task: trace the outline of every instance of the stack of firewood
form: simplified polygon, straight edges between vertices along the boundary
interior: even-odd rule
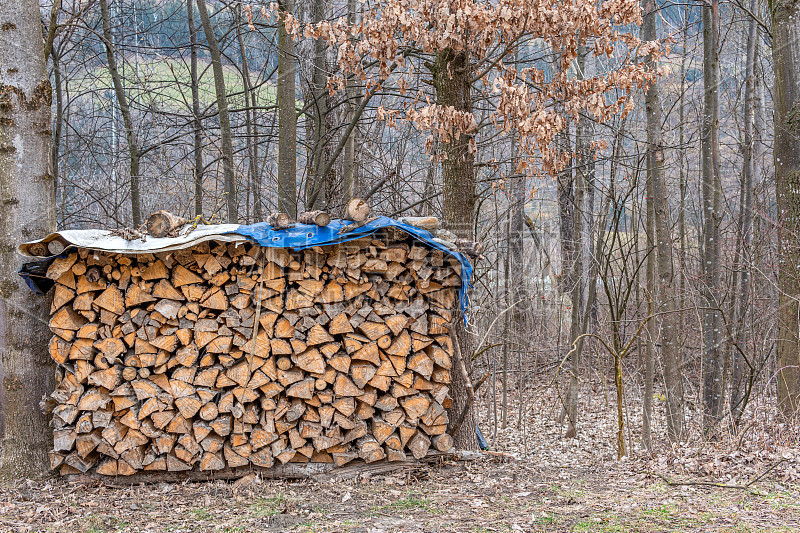
[[[368,462],[424,457],[431,447],[446,452],[453,444],[447,433],[452,347],[448,326],[456,313],[461,271],[458,259],[415,240],[399,229],[388,228],[368,237],[342,244],[296,251],[244,243],[205,242],[189,249],[151,254],[114,254],[75,248],[53,261],[46,275],[56,282],[52,305],[50,355],[58,365],[58,386],[42,407],[53,415],[54,437],[51,465],[62,473],[93,472],[104,475],[128,475],[143,471],[210,471],[254,465],[262,468],[288,462],[331,462],[339,466],[358,458]]]

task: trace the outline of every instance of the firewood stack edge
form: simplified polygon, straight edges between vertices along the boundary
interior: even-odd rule
[[[247,466],[269,468],[286,462],[322,462],[342,466],[357,458],[370,463],[424,457],[430,449],[449,451],[453,441],[447,433],[453,348],[448,328],[457,313],[462,268],[457,258],[427,245],[398,228],[389,227],[353,241],[301,250],[262,247],[248,242],[209,241],[171,252],[118,254],[73,247],[52,262],[46,276],[56,282],[51,312],[50,355],[57,364],[57,388],[41,405],[51,415],[55,434],[50,466],[62,474],[89,473],[111,476],[160,471],[216,471]]]

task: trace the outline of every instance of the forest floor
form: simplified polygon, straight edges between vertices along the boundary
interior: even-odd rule
[[[613,408],[589,394],[582,403],[582,430],[577,439],[564,439],[547,406],[547,394],[536,394],[526,409],[524,426],[488,433],[494,448],[511,456],[459,462],[446,461],[405,471],[341,481],[275,481],[253,478],[232,482],[138,485],[122,488],[64,482],[55,478],[45,482],[21,481],[0,486],[0,532],[138,533],[241,532],[449,532],[470,533],[548,531],[581,532],[660,532],[665,531],[800,532],[800,447],[780,432],[766,437],[755,422],[745,438],[664,449],[654,456],[642,454],[632,438],[632,458],[617,462],[614,451]],[[629,422],[636,432],[636,417],[631,415]]]

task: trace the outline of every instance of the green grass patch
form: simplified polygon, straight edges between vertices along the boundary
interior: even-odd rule
[[[156,61],[129,58],[123,69],[120,65],[120,72],[127,96],[138,107],[144,106],[162,109],[174,109],[190,107],[192,101],[189,64],[178,59],[170,58],[162,58]],[[91,91],[95,91],[102,101],[109,105],[115,101],[110,73],[106,67],[98,67],[69,80],[70,90],[76,93]],[[240,72],[232,66],[223,66],[226,91],[229,96],[229,107],[239,108],[244,106],[243,81]],[[198,90],[202,108],[211,105],[216,101],[216,95],[213,75],[207,62],[200,60],[199,71],[203,74],[198,83]],[[265,107],[276,104],[276,90],[273,83],[262,84],[254,89],[257,107]],[[251,71],[251,80],[255,83],[258,77],[257,73]]]
[[[265,517],[277,515],[282,513],[286,506],[287,502],[286,496],[282,494],[279,494],[271,497],[258,499],[251,504],[251,510],[254,516]]]
[[[204,521],[211,519],[212,517],[211,513],[207,510],[203,508],[190,509],[190,513],[194,519]]]

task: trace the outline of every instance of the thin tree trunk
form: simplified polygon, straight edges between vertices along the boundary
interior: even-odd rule
[[[507,428],[508,414],[508,403],[509,343],[509,320],[510,311],[503,314],[503,327],[502,374],[502,390],[501,429]],[[506,225],[506,253],[504,259],[504,300],[506,308],[514,305],[515,301],[512,292],[514,289],[511,279],[511,222],[512,224],[510,213]]]
[[[744,157],[740,188],[740,203],[739,228],[734,268],[734,275],[738,277],[738,283],[733,286],[735,291],[733,321],[734,334],[732,339],[740,348],[746,341],[744,320],[749,303],[750,287],[750,270],[747,264],[747,257],[752,246],[754,213],[753,208],[755,175],[757,162],[754,129],[756,118],[756,85],[759,81],[754,74],[759,42],[757,21],[751,17],[748,28],[745,76],[744,141]],[[732,347],[729,358],[732,362],[730,408],[734,422],[737,426],[749,396],[751,380],[744,381],[746,368],[749,364],[740,353]],[[758,6],[757,0],[751,0],[750,11],[755,12]],[[753,367],[749,375],[753,375]]]
[[[61,71],[61,67],[57,51],[54,46],[51,50],[51,56],[53,63],[53,69],[55,85],[56,105],[56,112],[52,136],[51,159],[51,165],[53,177],[54,189],[57,193],[61,180],[59,163],[61,148],[61,142],[64,120],[64,100]],[[65,213],[61,213],[62,218]],[[55,219],[58,220],[58,214]]]
[[[575,286],[578,281],[574,278],[575,261],[579,260],[575,240],[575,183],[572,166],[568,166],[557,175],[557,190],[559,213],[559,232],[561,252],[561,273],[558,290],[559,294],[573,294]],[[561,151],[571,151],[571,143],[569,133],[569,125],[557,135],[557,142]],[[557,420],[559,424],[563,423],[568,414],[567,409],[568,399],[565,400]],[[570,334],[570,341],[566,347],[567,351],[571,350],[572,346],[571,342],[574,337]]]
[[[220,126],[225,202],[227,213],[227,223],[238,223],[238,196],[235,178],[231,128],[225,82],[219,45],[211,23],[205,1],[198,1],[197,4],[202,26],[209,46],[209,52],[211,59]]]
[[[703,427],[706,434],[716,425],[722,415],[723,391],[723,352],[721,348],[722,318],[719,310],[720,300],[721,257],[720,228],[722,215],[719,158],[719,60],[718,50],[719,8],[718,0],[713,0],[703,5],[704,73],[704,100],[701,142],[702,160],[702,195],[704,220],[702,277],[705,308],[702,313],[704,342],[703,373],[703,404],[704,408]]]
[[[774,145],[773,149],[778,210],[778,240],[780,257],[778,278],[779,298],[777,361],[779,373],[777,377],[777,389],[779,408],[784,415],[789,416],[797,413],[800,406],[800,345],[798,337],[800,326],[800,273],[797,266],[800,262],[800,23],[800,3],[796,0],[776,0],[771,3],[772,17],[774,80],[773,96],[774,114]]]
[[[559,289],[560,294],[570,293],[575,282],[572,274],[574,262],[576,258],[574,224],[575,200],[573,170],[571,165],[557,175],[557,190],[559,213],[559,233],[561,249],[561,283]],[[571,151],[568,125],[561,133],[557,134],[557,141],[561,151]]]
[[[654,195],[649,154],[646,160],[647,170],[646,195],[646,240],[647,244],[646,269],[647,307],[648,316],[652,316],[656,309],[655,303],[657,298],[656,277],[655,220],[653,200]],[[652,407],[655,359],[654,349],[658,330],[656,321],[651,319],[646,325],[647,333],[647,341],[645,351],[645,391],[643,401],[643,419],[642,423],[643,443],[646,449],[652,450],[652,434],[651,430],[652,416]],[[652,17],[651,13],[644,16],[643,30],[648,24],[648,17]]]
[[[310,175],[312,179],[307,187],[307,209],[312,210],[320,208],[326,209],[333,193],[333,187],[329,182],[330,174],[323,176],[321,172],[325,165],[329,151],[327,135],[327,122],[329,115],[327,91],[326,54],[327,47],[324,39],[320,38],[314,42],[314,69],[312,79],[312,96],[314,100],[313,115],[314,119],[313,123],[312,162]],[[313,20],[316,25],[325,19],[325,0],[313,0]],[[316,198],[312,192],[316,190],[320,191]],[[352,197],[348,195],[347,200]]]
[[[283,17],[278,21],[278,65],[277,100],[279,120],[278,173],[278,211],[288,213],[293,219],[297,216],[296,181],[297,161],[296,138],[297,121],[295,101],[296,97],[295,78],[296,59],[294,42],[286,30]],[[283,0],[278,3],[281,12],[294,14],[294,0]]]
[[[577,430],[580,363],[584,342],[576,342],[578,338],[585,330],[582,320],[584,300],[583,293],[584,252],[585,234],[583,219],[591,220],[593,199],[587,192],[587,186],[593,177],[593,163],[589,148],[589,141],[591,133],[588,117],[581,117],[576,128],[575,151],[577,155],[574,188],[574,202],[572,216],[572,230],[574,259],[571,265],[572,269],[572,281],[570,347],[573,351],[570,359],[570,377],[563,415],[567,418],[568,426],[565,436],[570,439],[576,436]],[[586,58],[588,52],[585,46],[579,46],[577,60],[578,78],[583,79],[585,75]],[[586,224],[590,232],[592,225]]]
[[[516,139],[512,132],[511,143],[511,160],[513,176],[510,181],[509,195],[512,205],[510,216],[508,245],[510,261],[511,302],[514,306],[510,312],[512,325],[514,333],[512,345],[517,354],[517,360],[521,360],[522,353],[527,351],[526,341],[530,334],[527,316],[532,302],[528,292],[524,253],[524,212],[526,200],[526,178],[524,174],[517,175],[518,153],[518,147]],[[523,411],[521,381],[517,391],[519,396],[518,415]],[[522,364],[518,369],[518,379],[522,378]]]
[[[344,150],[343,165],[343,197],[345,202],[354,196],[357,189],[357,179],[355,165],[356,141],[357,130],[355,128],[348,134]],[[347,102],[347,108],[346,121],[348,124],[357,119],[355,115],[355,111],[359,103],[354,81],[353,83],[348,83],[346,90]],[[357,19],[356,6],[355,0],[348,0],[348,18],[351,25],[355,24]]]
[[[261,222],[259,175],[257,167],[258,155],[258,145],[257,132],[255,126],[255,96],[252,86],[246,50],[242,33],[242,26],[244,22],[241,5],[238,5],[237,12],[236,37],[240,52],[245,109],[246,142],[248,158],[248,188],[253,197],[253,213],[255,222]],[[251,220],[251,214],[249,211],[246,215],[247,220]]]
[[[52,434],[45,417],[38,408],[41,397],[52,390],[53,369],[47,346],[52,333],[48,330],[49,298],[33,294],[17,273],[23,258],[16,253],[16,246],[22,242],[55,231],[55,193],[50,166],[51,118],[52,90],[45,64],[39,6],[34,0],[0,3],[0,52],[3,58],[3,67],[0,71],[0,204],[0,284],[0,392],[0,477],[9,480],[44,476],[48,470],[47,452],[52,447]]]
[[[187,0],[187,17],[190,34],[190,75],[192,102],[193,142],[194,168],[194,215],[198,216],[203,214],[203,171],[202,128],[200,114],[199,82],[198,75],[198,58],[197,29],[194,19],[194,0]]]
[[[679,265],[680,269],[678,304],[680,309],[684,309],[686,305],[686,289],[687,271],[686,256],[688,245],[686,227],[687,169],[687,160],[686,153],[688,149],[685,145],[685,106],[686,84],[686,65],[688,56],[686,47],[688,42],[688,20],[683,26],[683,38],[680,75],[681,85],[679,101],[679,148],[678,152],[679,170],[679,201],[678,224],[680,247]],[[679,368],[683,368],[682,359],[682,345],[679,345],[678,351],[679,363]],[[678,324],[682,331],[685,326],[684,314],[680,314]]]
[[[130,165],[130,193],[132,221],[134,227],[140,226],[142,222],[139,180],[140,179],[139,150],[134,130],[132,117],[128,101],[117,66],[114,48],[112,42],[110,19],[107,0],[100,0],[103,35],[103,40],[110,74],[119,106],[123,119],[129,151]]]
[[[665,158],[662,140],[662,113],[657,83],[650,85],[645,98],[646,107],[648,151],[647,155],[648,179],[651,184],[655,243],[657,254],[656,263],[659,285],[656,295],[657,304],[654,309],[660,314],[659,342],[661,346],[666,402],[667,435],[673,443],[682,440],[684,424],[683,399],[683,379],[680,368],[677,341],[680,335],[679,325],[675,305],[675,283],[671,228],[667,190],[664,173],[664,164]],[[656,35],[655,19],[657,10],[655,0],[647,0],[645,9],[646,13],[642,29],[643,39],[655,41]]]

